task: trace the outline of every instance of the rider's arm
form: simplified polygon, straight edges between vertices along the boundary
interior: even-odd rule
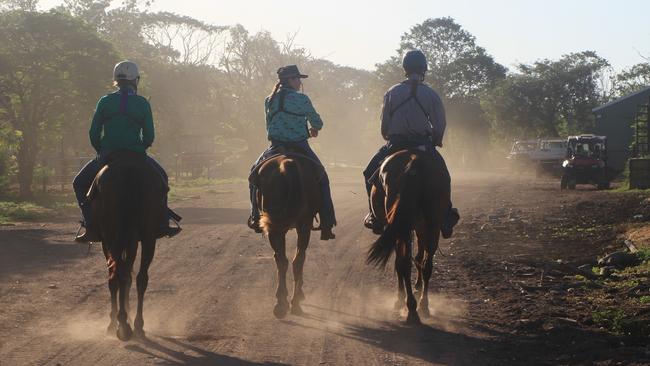
[[[296,93],[290,96],[298,99],[296,105],[300,113],[304,114],[309,122],[310,126],[315,129],[318,130],[322,129],[323,125],[323,122],[320,116],[316,111],[307,95]],[[289,110],[291,109],[287,108],[285,103],[285,109]]]
[[[103,108],[104,102],[103,103],[104,97],[98,101],[93,117],[89,133],[90,140],[91,144],[96,151],[99,152],[101,145],[102,124],[101,109]]]
[[[142,140],[145,147],[147,148],[151,146],[154,140],[155,134],[154,130],[154,126],[151,108],[149,103],[145,101],[145,114],[143,126],[142,131]]]
[[[432,95],[431,111],[429,111],[431,117],[433,142],[435,146],[442,146],[442,143],[446,127],[446,118],[444,106],[441,99],[438,94],[434,92]]]
[[[386,93],[384,97],[383,104],[381,112],[381,133],[382,137],[386,140],[388,140],[387,132],[391,117],[390,116],[390,112],[389,93]]]

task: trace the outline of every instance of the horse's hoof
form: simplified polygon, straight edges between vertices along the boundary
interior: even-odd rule
[[[127,324],[123,326],[119,326],[117,330],[117,336],[119,340],[124,341],[128,341],[132,338],[133,334],[133,332],[130,326],[130,325]]]
[[[273,312],[276,318],[280,319],[284,318],[287,314],[288,310],[288,306],[286,305],[280,304],[276,304],[274,308]]]
[[[145,331],[141,328],[135,328],[134,331],[134,337],[141,340],[146,340],[146,336]]]
[[[406,324],[411,325],[420,325],[422,324],[419,316],[417,312],[413,311],[412,313],[410,310],[406,320]]]
[[[418,309],[419,316],[423,318],[427,319],[431,317],[431,314],[429,310],[428,306],[423,306],[421,305]]]
[[[295,294],[292,300],[293,301],[301,302],[305,300],[306,298],[303,292],[299,292]]]
[[[291,314],[299,316],[304,315],[304,313],[300,305],[296,304],[291,307]]]

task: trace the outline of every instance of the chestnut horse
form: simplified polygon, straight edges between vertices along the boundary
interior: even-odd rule
[[[318,180],[321,167],[301,155],[281,154],[270,158],[261,164],[252,177],[252,182],[258,189],[256,198],[261,212],[260,225],[267,236],[274,253],[278,276],[278,284],[276,292],[277,301],[273,311],[274,315],[278,318],[285,317],[289,309],[286,275],[288,268],[288,260],[286,254],[286,233],[295,227],[297,233],[297,246],[292,265],[293,269],[294,287],[290,308],[292,314],[303,314],[300,304],[305,298],[303,291],[303,268],[309,243],[314,218],[319,209],[321,202]]]
[[[424,317],[430,316],[428,305],[428,289],[433,267],[433,258],[438,246],[441,223],[450,198],[449,183],[445,169],[432,157],[431,153],[417,150],[402,150],[394,153],[385,160],[380,169],[381,185],[374,185],[371,194],[371,204],[374,215],[384,226],[384,231],[372,245],[368,252],[367,263],[384,268],[393,251],[396,253],[395,266],[398,282],[398,298],[395,306],[397,310],[402,309],[405,303],[408,309],[407,324],[420,324],[419,312]],[[417,281],[415,285],[416,291],[421,292],[418,306],[411,284],[411,264],[413,260],[418,271]],[[412,258],[413,230],[417,237],[418,250],[414,260]]]
[[[136,279],[138,296],[137,313],[134,321],[135,335],[144,338],[143,301],[148,282],[148,270],[154,255],[158,227],[165,213],[164,198],[167,189],[159,173],[146,162],[143,154],[125,151],[117,151],[111,154],[109,162],[97,175],[89,192],[91,200],[92,213],[102,238],[102,248],[106,259],[109,272],[108,284],[111,296],[111,307],[109,333],[116,331],[119,339],[123,341],[129,340],[134,333],[126,318],[129,305],[129,292],[132,280],[132,271],[138,248],[138,240],[142,248],[140,269]]]

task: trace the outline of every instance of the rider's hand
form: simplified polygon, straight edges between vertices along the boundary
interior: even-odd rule
[[[316,138],[318,135],[319,131],[317,129],[313,128],[309,128],[309,133],[311,137]]]

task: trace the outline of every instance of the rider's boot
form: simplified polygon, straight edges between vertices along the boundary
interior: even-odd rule
[[[320,239],[322,240],[326,240],[335,239],[336,236],[335,235],[332,230],[334,228],[330,227],[320,227],[321,235]]]
[[[171,238],[179,234],[182,230],[179,223],[182,219],[182,217],[176,213],[171,209],[167,206],[167,216],[164,221],[160,225],[157,237],[159,238],[166,237],[164,236]],[[170,225],[170,221],[174,223],[174,227]],[[165,199],[165,206],[167,205],[167,201]]]
[[[364,226],[367,228],[371,229],[374,233],[378,235],[382,234],[383,230],[383,225],[377,219],[371,211],[365,216],[364,221]]]
[[[251,214],[248,219],[247,222],[248,227],[252,229],[257,233],[262,233],[263,231],[260,225],[260,218],[259,216],[255,216]]]
[[[80,222],[81,226],[78,231],[79,233],[83,227],[84,233],[80,235],[78,234],[76,236],[74,239],[75,242],[83,243],[94,242],[100,242],[101,240],[98,230],[91,222],[91,210],[90,203],[87,201],[81,204],[80,206],[82,214],[82,219]]]
[[[452,236],[453,232],[453,228],[458,222],[460,218],[459,214],[458,209],[454,208],[450,208],[446,215],[444,219],[441,227],[441,231],[443,238],[448,239]]]
[[[100,242],[101,238],[99,234],[95,228],[91,225],[84,221],[80,221],[81,226],[79,230],[80,232],[82,227],[85,229],[84,233],[80,235],[77,235],[74,239],[75,242],[81,243],[96,242]]]

